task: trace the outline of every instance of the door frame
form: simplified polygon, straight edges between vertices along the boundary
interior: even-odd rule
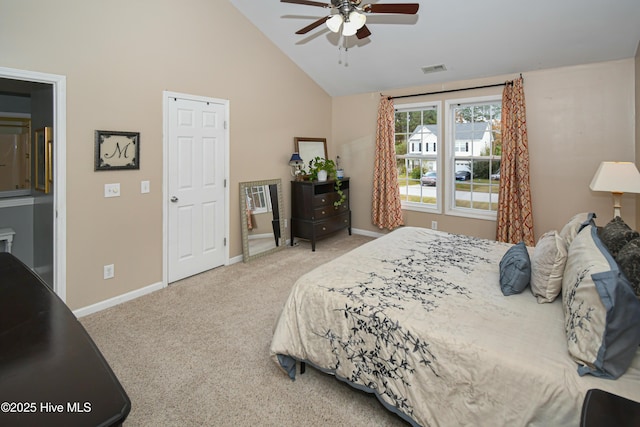
[[[178,98],[187,100],[223,104],[225,109],[225,148],[224,165],[225,169],[224,178],[225,182],[224,189],[224,201],[225,205],[224,212],[224,238],[226,243],[224,249],[224,265],[229,265],[229,214],[230,210],[229,201],[229,152],[230,104],[228,100],[213,98],[169,91],[163,91],[163,174],[162,195],[163,217],[163,246],[162,279],[162,287],[168,287],[168,231],[169,223],[168,219],[169,201],[169,175],[169,102],[171,98]]]
[[[53,245],[54,291],[66,304],[66,163],[66,76],[8,68],[0,67],[0,78],[4,78],[51,84],[53,88],[53,125],[54,129],[53,146],[54,153],[53,158]]]

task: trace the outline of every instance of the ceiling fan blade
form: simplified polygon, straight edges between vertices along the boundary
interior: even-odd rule
[[[370,13],[383,13],[406,14],[417,14],[419,7],[419,3],[398,3],[396,4],[370,4],[363,6],[363,11]]]
[[[369,29],[368,29],[366,25],[365,25],[359,29],[356,33],[356,37],[359,39],[362,39],[367,37],[371,35],[371,33]]]
[[[333,7],[329,4],[314,1],[304,0],[281,0],[281,2],[286,3],[298,4],[305,5],[321,7],[325,8],[329,8]]]
[[[305,34],[321,25],[326,22],[329,17],[331,16],[328,16],[321,18],[309,25],[297,31],[295,34]]]

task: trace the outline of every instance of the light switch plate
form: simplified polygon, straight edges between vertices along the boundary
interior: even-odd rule
[[[104,273],[103,275],[105,280],[108,279],[110,279],[114,277],[114,264],[104,265]]]
[[[149,193],[150,191],[150,181],[146,180],[145,181],[141,181],[141,193]]]
[[[105,198],[114,197],[119,197],[120,195],[120,185],[119,183],[116,183],[112,184],[105,184],[104,191],[104,196]]]

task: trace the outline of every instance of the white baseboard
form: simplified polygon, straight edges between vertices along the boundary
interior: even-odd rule
[[[162,281],[154,284],[99,302],[73,311],[74,315],[79,318],[92,314],[117,305],[156,291],[161,289],[164,287]],[[376,238],[383,236],[385,234],[359,229],[352,229],[352,234],[358,234]],[[244,261],[243,260],[243,254],[229,259],[229,265]],[[285,243],[288,245],[289,241]]]
[[[78,318],[86,316],[134,299],[161,289],[164,287],[162,281],[154,284],[114,297],[92,305],[75,310],[73,310],[73,314]]]
[[[353,228],[352,231],[353,234],[357,234],[375,238],[378,238],[384,236],[384,233],[375,232],[367,230]]]
[[[234,263],[242,262],[244,258],[243,255],[239,255],[237,256],[232,258],[231,257],[229,261],[229,265],[236,264]]]

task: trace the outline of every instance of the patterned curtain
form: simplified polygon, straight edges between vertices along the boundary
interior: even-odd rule
[[[403,221],[395,155],[395,113],[393,100],[386,97],[381,97],[378,113],[374,178],[373,189],[373,210],[372,214],[373,224],[382,229],[386,228],[392,230],[397,227],[403,225]]]
[[[527,246],[535,246],[533,227],[532,208],[530,189],[528,142],[526,123],[525,101],[523,87],[523,79],[521,75],[519,79],[507,83],[503,92],[502,105],[502,148],[500,172],[499,199],[497,229],[497,240],[502,242],[513,243],[524,241]]]

